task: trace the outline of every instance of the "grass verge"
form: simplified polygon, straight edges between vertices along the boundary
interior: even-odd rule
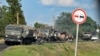
[[[8,48],[2,52],[2,56],[74,56],[74,49],[75,43],[71,43],[67,42],[68,43],[47,43],[40,45],[35,45],[37,44],[33,45],[21,45],[13,46]],[[79,42],[78,45],[78,55],[76,56],[100,56],[100,43],[92,42]]]

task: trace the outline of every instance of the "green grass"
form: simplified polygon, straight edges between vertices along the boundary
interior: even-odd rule
[[[8,48],[1,53],[1,56],[74,56],[74,48],[75,44],[74,43],[70,43],[69,42],[65,43],[47,43],[40,45],[35,45],[37,44],[33,45],[25,45],[13,46]],[[100,43],[90,42],[79,42],[78,45],[78,55],[76,56],[100,56]]]

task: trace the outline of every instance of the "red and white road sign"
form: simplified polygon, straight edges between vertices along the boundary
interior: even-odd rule
[[[85,22],[87,18],[86,12],[82,9],[79,8],[75,10],[72,12],[72,18],[73,22],[77,24],[81,24]]]

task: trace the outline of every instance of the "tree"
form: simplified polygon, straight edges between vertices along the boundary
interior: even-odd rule
[[[0,19],[6,14],[7,10],[7,6],[4,5],[0,7]]]
[[[71,17],[71,13],[66,13],[62,12],[60,16],[57,17],[59,18],[55,21],[55,25],[56,29],[63,31],[66,31],[71,33],[75,31],[72,29],[75,29],[75,24],[72,22]]]
[[[2,17],[2,8],[0,6],[0,20]]]
[[[49,26],[49,25],[36,22],[34,25],[35,28],[52,28],[52,26]]]
[[[75,22],[74,24],[71,18],[71,13],[62,12],[60,16],[58,16],[56,21],[55,22],[55,28],[62,31],[66,31],[73,34],[75,37],[76,31],[76,27]],[[95,32],[96,28],[96,22],[93,20],[92,20],[88,15],[87,20],[84,24],[80,25],[79,34],[79,36],[82,36],[83,33],[88,32]]]
[[[1,12],[0,10],[1,15],[0,13],[1,16],[0,21],[0,34],[4,34],[4,30],[6,25],[7,25],[8,20],[4,19],[5,14],[6,15],[8,8],[7,6],[3,5],[4,6],[0,7]]]
[[[8,12],[5,17],[6,20],[7,18],[11,25],[12,24],[16,24],[17,20],[17,12],[19,15],[18,14],[19,18],[19,24],[26,24],[25,19],[23,13],[23,11],[21,9],[21,5],[20,1],[22,0],[6,0],[9,6],[8,8],[9,8]]]
[[[45,26],[45,24],[40,23],[36,22],[34,25],[35,28],[44,28]]]

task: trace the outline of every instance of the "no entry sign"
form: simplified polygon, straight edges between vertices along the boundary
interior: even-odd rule
[[[77,24],[81,24],[85,22],[87,18],[86,13],[83,9],[77,8],[79,9],[74,10],[72,13],[72,18],[73,22]]]
[[[75,56],[77,56],[77,51],[78,39],[79,26],[79,24],[81,24],[85,22],[87,18],[86,13],[83,9],[77,8],[79,9],[74,10],[72,13],[72,19],[75,24],[76,22],[76,27],[77,25],[76,30],[76,37],[75,50]]]

